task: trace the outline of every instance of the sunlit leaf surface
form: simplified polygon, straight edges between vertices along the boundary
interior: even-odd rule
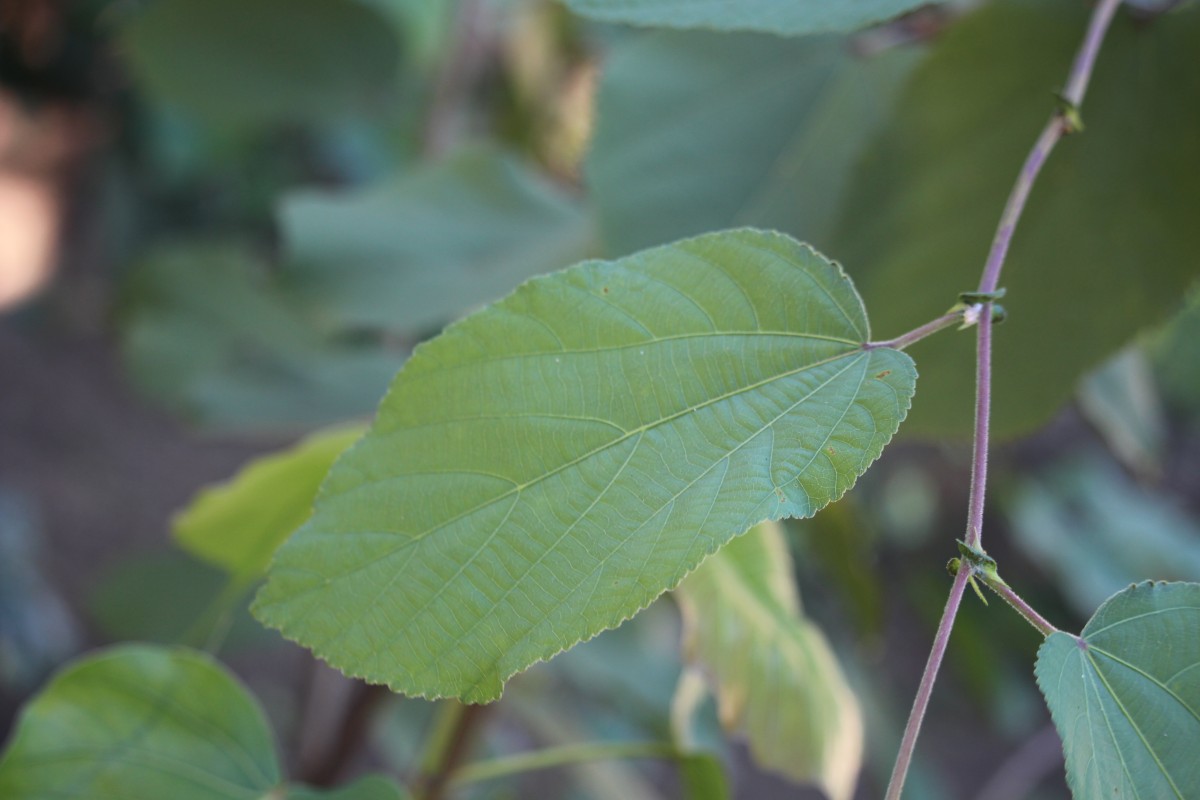
[[[903,418],[916,379],[911,359],[894,350],[862,348],[869,335],[865,311],[840,267],[782,235],[741,229],[692,239],[611,262],[591,262],[525,284],[507,299],[447,329],[442,336],[420,347],[392,385],[372,430],[338,461],[320,492],[313,518],[279,550],[254,608],[259,617],[344,671],[410,694],[461,697],[473,703],[497,698],[508,676],[625,620],[675,584],[706,556],[762,519],[810,515],[845,492],[878,455]]]

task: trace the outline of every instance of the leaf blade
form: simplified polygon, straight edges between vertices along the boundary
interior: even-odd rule
[[[1200,779],[1200,765],[1194,760],[1194,743],[1200,735],[1200,636],[1200,583],[1144,583],[1133,585],[1105,601],[1078,637],[1063,633],[1052,634],[1040,648],[1035,673],[1064,744],[1069,784],[1075,797],[1116,796],[1183,797]]]
[[[690,659],[700,664],[713,685],[724,728],[745,734],[756,762],[800,782],[818,784],[833,800],[845,800],[852,796],[864,748],[863,723],[857,702],[842,673],[830,646],[818,628],[802,616],[792,573],[792,564],[779,525],[764,522],[702,563],[674,592],[684,613],[684,643]]]
[[[371,432],[344,456],[321,489],[314,517],[281,548],[255,603],[256,616],[349,673],[410,693],[480,702],[497,698],[508,676],[631,617],[729,539],[766,517],[807,516],[843,493],[877,456],[903,417],[916,377],[910,359],[898,351],[861,349],[868,332],[865,312],[844,272],[813,251],[777,234],[741,230],[691,239],[612,262],[589,262],[554,276],[532,280],[495,306],[457,324],[418,350],[393,385]]]

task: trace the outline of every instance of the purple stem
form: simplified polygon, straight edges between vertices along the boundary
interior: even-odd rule
[[[995,292],[1016,225],[1022,214],[1034,182],[1051,151],[1072,125],[1061,108],[1051,118],[1036,141],[1009,196],[981,277],[979,292]],[[978,324],[977,383],[973,461],[966,541],[972,547],[980,548],[988,458],[991,385],[992,304],[984,303]],[[886,796],[887,800],[899,800],[928,702],[970,570],[960,569],[950,594],[902,741]],[[1062,98],[1075,109],[1081,104],[1104,36],[1121,0],[1099,0],[1094,10],[1083,42],[1070,71]],[[1034,612],[1036,618],[1053,630],[1052,626]]]
[[[900,748],[889,783],[885,800],[900,800],[903,784],[913,756],[916,742],[932,693],[934,683],[947,647],[954,620],[972,570],[964,567],[959,569],[951,589],[922,677],[902,739]]]
[[[1020,597],[1012,588],[1002,581],[990,580],[984,573],[976,573],[981,579],[1045,637],[1060,631],[1043,617]]]

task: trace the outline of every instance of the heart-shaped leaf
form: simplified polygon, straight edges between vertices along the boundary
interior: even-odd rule
[[[1064,744],[1069,785],[1075,798],[1191,798],[1200,784],[1200,759],[1196,758],[1200,734],[1200,583],[1142,583],[1130,587],[1108,599],[1097,611],[1078,637],[1057,631],[1040,647],[1036,668],[1037,679]]]
[[[279,549],[255,604],[256,615],[345,672],[412,694],[492,701],[510,675],[621,622],[677,583],[706,556],[762,519],[811,515],[847,490],[892,437],[909,404],[916,376],[911,360],[899,351],[863,348],[869,334],[866,315],[853,286],[837,265],[783,235],[741,230],[698,237],[611,262],[590,262],[528,283],[494,306],[457,323],[415,353],[386,396],[373,429],[338,461],[318,496],[313,518]]]

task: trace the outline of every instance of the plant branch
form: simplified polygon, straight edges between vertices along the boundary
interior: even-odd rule
[[[592,743],[564,746],[477,762],[463,767],[453,775],[450,782],[456,786],[485,781],[531,771],[590,761],[626,759],[677,759],[680,755],[678,748],[669,743],[657,742],[624,742]]]
[[[1029,623],[1046,637],[1060,631],[1049,622],[1027,603],[1004,581],[989,575],[983,571],[976,571],[976,575],[993,591],[1003,599]]]
[[[437,711],[426,749],[421,760],[421,770],[420,787],[413,793],[421,800],[441,800],[453,774],[461,761],[467,754],[477,724],[489,707],[481,705],[465,705],[451,700],[444,703]]]
[[[930,700],[935,679],[946,650],[955,617],[972,570],[964,568],[958,571],[951,589],[902,738],[899,752],[890,778],[885,800],[899,800],[907,773],[911,763],[920,729]]]
[[[911,331],[889,340],[863,343],[862,350],[869,350],[887,348],[902,350],[906,347],[939,331],[963,321],[964,317],[964,309],[949,312]]]
[[[1037,139],[1020,172],[1004,208],[979,284],[979,293],[991,293],[996,290],[1012,237],[1036,179],[1050,153],[1062,136],[1080,129],[1078,114],[1102,41],[1121,0],[1099,0],[1093,11],[1083,42],[1073,64],[1062,96],[1063,104],[1054,114]],[[985,302],[978,320],[975,423],[971,486],[965,543],[970,547],[980,549],[989,448],[989,424],[991,400],[992,301]],[[887,800],[899,800],[935,679],[971,569],[960,569],[955,578],[905,731],[886,795]],[[1049,624],[1021,601],[1023,607],[1050,629]],[[1033,617],[1025,616],[1040,629]]]

